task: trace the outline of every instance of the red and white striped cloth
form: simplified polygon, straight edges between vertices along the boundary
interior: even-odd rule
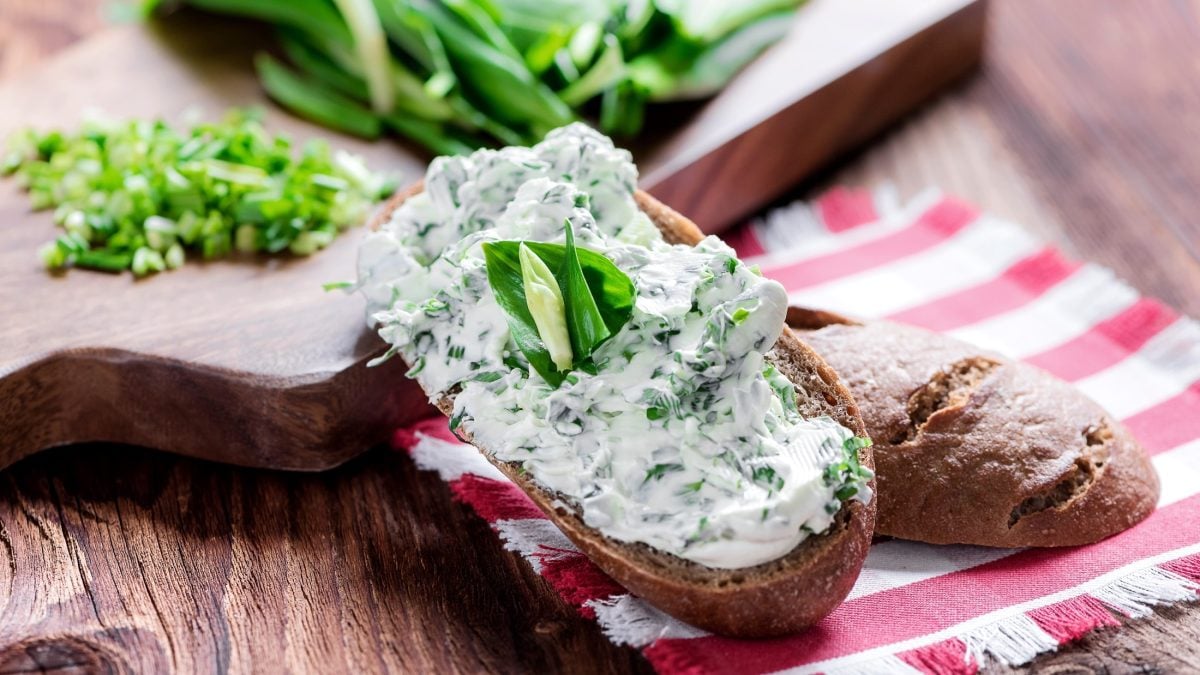
[[[895,540],[875,544],[847,601],[814,628],[795,636],[759,642],[716,637],[674,620],[631,595],[591,564],[526,497],[472,449],[455,440],[440,417],[396,433],[396,445],[409,451],[420,468],[437,471],[458,497],[488,521],[510,549],[519,553],[580,612],[595,619],[613,642],[637,646],[660,672],[972,673],[986,663],[1020,664],[1098,627],[1119,625],[1114,615],[1144,616],[1157,604],[1196,599],[1200,583],[1200,324],[1138,294],[1104,268],[1068,260],[1015,225],[981,213],[961,201],[930,192],[901,207],[884,192],[834,190],[811,204],[795,204],[729,234],[727,238],[745,260],[786,285],[794,303],[868,317],[884,317],[936,330],[1027,361],[1073,383],[1125,422],[1151,453],[1163,485],[1158,511],[1137,527],[1095,545],[1063,550],[1005,550],[966,546],[935,546]]]

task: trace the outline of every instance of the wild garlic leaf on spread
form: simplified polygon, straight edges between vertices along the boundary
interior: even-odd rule
[[[565,302],[559,283],[544,262],[523,243],[519,248],[519,258],[527,304],[536,327],[546,346],[552,361],[559,370],[566,371],[572,367],[574,354],[568,327]]]
[[[583,276],[600,313],[601,318],[611,334],[615,335],[632,317],[636,294],[632,280],[604,255],[584,248],[576,248]],[[534,242],[527,242],[528,247],[540,256],[551,269],[560,269],[566,257],[565,245]],[[515,249],[516,242],[497,242],[493,245],[504,247],[511,243]]]
[[[523,248],[536,255],[547,268],[560,270],[555,281],[562,295],[574,367],[586,367],[594,350],[617,333],[631,319],[636,296],[634,286],[629,277],[601,254],[575,246],[573,234],[568,227],[567,245],[536,242],[504,241],[483,244],[489,282],[500,306],[506,312],[513,340],[535,370],[554,388],[560,385],[567,371],[557,367],[531,310],[520,259]]]
[[[613,333],[605,323],[593,294],[585,278],[574,239],[572,228],[568,221],[565,225],[566,239],[563,262],[558,268],[557,279],[565,298],[567,323],[569,327],[571,347],[578,359],[582,359],[591,354],[597,346],[611,337]]]
[[[533,369],[537,371],[547,383],[556,388],[561,384],[563,377],[555,366],[546,345],[542,339],[528,306],[519,256],[519,243],[513,242],[514,246],[502,249],[495,244],[485,243],[483,247],[488,278],[499,305],[506,313],[513,341],[524,355]]]

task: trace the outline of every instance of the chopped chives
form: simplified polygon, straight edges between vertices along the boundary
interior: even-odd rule
[[[363,220],[373,203],[392,190],[390,181],[367,170],[359,158],[334,151],[324,142],[311,142],[295,153],[289,138],[268,134],[253,111],[233,110],[221,122],[197,124],[183,134],[160,121],[88,122],[77,132],[23,130],[10,138],[0,166],[28,190],[34,209],[55,208],[55,220],[65,232],[38,252],[48,270],[73,266],[115,272],[128,269],[141,276],[182,266],[189,248],[209,260],[234,252],[289,252],[307,256],[328,245],[339,232]]]

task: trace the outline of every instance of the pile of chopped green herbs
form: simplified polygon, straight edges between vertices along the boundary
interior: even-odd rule
[[[705,98],[716,93],[743,67],[788,31],[798,0],[142,0],[146,11],[183,4],[209,11],[253,18],[274,24],[285,63],[264,53],[256,61],[264,89],[277,101],[297,114],[341,131],[373,139],[390,130],[440,154],[460,154],[485,145],[532,145],[550,130],[574,120],[583,111],[596,114],[600,128],[607,134],[631,136],[640,131],[647,102]]]
[[[310,254],[329,244],[338,232],[363,221],[372,205],[394,188],[386,178],[370,173],[359,158],[333,150],[324,142],[309,142],[296,157],[289,138],[268,134],[253,111],[236,110],[219,123],[199,123],[183,135],[160,121],[88,122],[77,132],[24,130],[10,138],[0,171],[14,175],[29,192],[34,209],[54,208],[55,221],[66,231],[40,250],[47,269],[72,266],[116,272],[128,269],[140,276],[181,266],[189,249],[211,260],[233,251]]]

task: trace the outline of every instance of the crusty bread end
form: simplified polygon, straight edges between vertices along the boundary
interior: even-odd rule
[[[1140,522],[1155,509],[1160,485],[1149,458],[1128,431],[1076,388],[1036,368],[938,334],[882,321],[860,322],[829,312],[790,308],[788,322],[835,367],[860,403],[874,444],[878,486],[877,534],[941,544],[971,544],[1000,547],[1071,546],[1096,542]]]

